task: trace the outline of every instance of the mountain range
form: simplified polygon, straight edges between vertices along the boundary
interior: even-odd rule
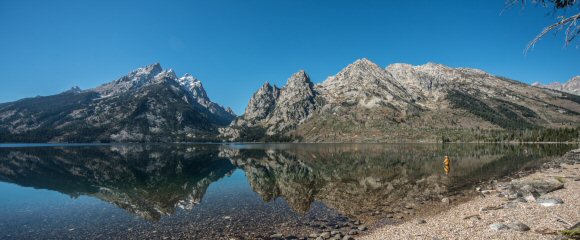
[[[219,128],[228,125],[236,116],[230,108],[226,109],[210,100],[200,81],[188,73],[178,78],[173,70],[163,70],[159,62],[133,71],[116,80],[88,90],[81,90],[77,87],[57,95],[22,99],[17,101],[0,105],[0,142],[154,142],[199,141],[215,140]]]
[[[219,129],[222,136],[233,141],[262,139],[281,140],[295,140],[309,142],[389,142],[405,140],[424,141],[472,141],[476,140],[501,141],[506,136],[496,137],[503,130],[517,130],[521,137],[535,141],[543,141],[541,134],[534,135],[522,130],[569,127],[577,127],[580,123],[580,97],[569,93],[531,86],[520,82],[487,73],[479,69],[453,68],[434,63],[417,66],[406,64],[393,64],[383,68],[366,59],[360,59],[349,65],[335,75],[318,84],[314,84],[303,70],[290,76],[285,86],[281,88],[265,83],[251,98],[244,114],[236,119],[228,128]]]
[[[179,78],[172,69],[163,70],[159,63],[139,68],[116,80],[91,89],[82,90],[77,87],[56,95],[31,98],[0,104],[0,142],[182,142],[205,141],[286,141],[324,142],[464,141],[497,141],[510,140],[547,141],[545,129],[566,129],[563,133],[556,130],[548,134],[576,138],[580,121],[580,96],[572,94],[580,79],[576,78],[558,88],[537,85],[533,86],[472,68],[454,68],[434,63],[416,66],[396,63],[383,68],[367,59],[359,59],[321,83],[314,84],[307,73],[302,70],[290,76],[285,86],[281,87],[265,83],[253,94],[243,114],[237,117],[232,110],[211,101],[199,80],[188,73]]]
[[[533,83],[532,86],[540,87],[566,92],[578,95],[580,95],[580,76],[575,76],[563,84],[559,82],[557,82],[546,84],[541,84],[538,82]]]

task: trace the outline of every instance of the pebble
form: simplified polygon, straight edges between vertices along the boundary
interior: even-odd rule
[[[276,234],[270,235],[270,238],[282,238],[283,235],[278,233]]]
[[[508,224],[508,227],[513,230],[518,231],[528,231],[531,229],[528,226],[520,222],[516,222],[514,223]]]
[[[493,230],[497,230],[495,231],[502,230],[506,230],[510,228],[506,225],[502,223],[495,223],[488,226]]]
[[[416,224],[426,224],[427,223],[426,220],[420,219],[422,220],[418,220],[417,219]]]
[[[562,199],[558,198],[540,198],[536,200],[536,204],[537,203],[545,207],[549,207],[557,205],[562,204],[564,203]]]
[[[354,237],[347,235],[342,239],[345,240],[354,240]]]
[[[362,231],[366,231],[367,229],[368,228],[364,225],[362,225],[358,227],[358,230]]]
[[[450,202],[449,198],[443,198],[441,199],[442,203],[446,204],[450,204]]]

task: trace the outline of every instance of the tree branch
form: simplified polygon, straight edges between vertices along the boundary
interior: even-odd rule
[[[561,20],[551,25],[544,28],[541,33],[536,36],[526,47],[524,52],[527,53],[529,49],[533,48],[536,43],[540,40],[548,33],[556,29],[560,29],[565,26],[568,25],[566,33],[566,46],[575,38],[578,33],[578,31],[576,27],[578,19],[580,19],[580,13],[569,17],[563,18],[565,17],[560,17]]]

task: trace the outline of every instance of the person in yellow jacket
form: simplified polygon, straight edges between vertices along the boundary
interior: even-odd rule
[[[445,156],[444,159],[444,166],[445,174],[448,175],[450,171],[450,160],[448,156]]]

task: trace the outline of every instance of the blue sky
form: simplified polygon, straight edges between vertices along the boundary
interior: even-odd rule
[[[159,61],[164,68],[173,68],[179,76],[187,72],[201,79],[211,99],[232,108],[238,113],[242,113],[252,93],[266,81],[282,86],[291,74],[304,68],[315,82],[320,82],[357,59],[365,57],[382,66],[397,62],[421,64],[431,61],[455,67],[473,67],[528,83],[538,81],[542,82],[563,81],[580,74],[580,49],[576,46],[564,48],[562,34],[548,36],[525,56],[523,50],[528,42],[545,26],[553,22],[555,16],[547,14],[547,9],[529,6],[524,9],[517,7],[500,14],[504,6],[504,0],[441,1],[426,0],[422,1],[324,0],[234,0],[179,1],[58,1],[1,0],[0,5],[0,103],[31,96],[55,94],[76,85],[86,89],[114,80],[135,68]]]

